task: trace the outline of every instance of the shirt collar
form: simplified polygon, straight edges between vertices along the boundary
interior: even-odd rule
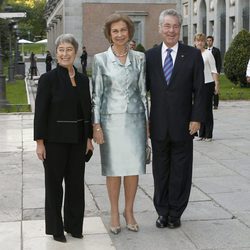
[[[166,51],[169,47],[168,48],[164,42],[162,44],[162,54],[167,53]],[[177,43],[172,47],[170,48],[177,54],[179,43]]]
[[[116,61],[116,58],[112,50],[111,46],[110,46],[107,51],[108,55],[113,63],[114,62]]]

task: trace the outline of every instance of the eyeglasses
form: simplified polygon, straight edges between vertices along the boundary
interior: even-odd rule
[[[173,29],[174,30],[179,30],[180,29],[180,25],[173,25],[167,24],[163,24],[162,27],[167,30]]]
[[[74,48],[73,47],[71,48],[72,47],[68,48],[60,48],[60,46],[57,50],[58,53],[63,54],[70,54],[74,52]]]

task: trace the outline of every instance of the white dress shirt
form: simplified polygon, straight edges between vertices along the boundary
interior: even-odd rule
[[[164,69],[164,62],[167,55],[167,51],[166,51],[168,48],[164,42],[162,44],[161,56],[162,54],[162,66]],[[178,48],[178,43],[172,47],[170,48],[173,50],[170,55],[171,55],[173,63],[173,65],[174,65],[177,54]]]
[[[211,52],[209,52],[206,48],[202,53],[202,55],[204,63],[204,70],[205,84],[207,83],[214,82],[214,80],[212,74],[212,73],[216,73],[217,75],[217,71],[214,57]]]

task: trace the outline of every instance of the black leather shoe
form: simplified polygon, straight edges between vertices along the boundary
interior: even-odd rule
[[[168,222],[167,221],[167,217],[165,216],[159,216],[157,220],[156,221],[156,227],[160,228],[164,228],[167,227]]]
[[[168,228],[173,229],[177,228],[181,226],[181,223],[180,218],[177,218],[169,216],[168,218],[167,225]]]
[[[60,236],[56,235],[53,235],[54,240],[59,242],[66,243],[67,241],[65,236],[63,235],[58,235]]]
[[[71,233],[70,231],[66,230],[65,231],[73,237],[76,238],[82,239],[83,237],[83,236],[80,232],[79,234],[75,233]]]
[[[81,234],[75,234],[71,233],[71,235],[72,237],[82,239],[83,237],[83,235]]]

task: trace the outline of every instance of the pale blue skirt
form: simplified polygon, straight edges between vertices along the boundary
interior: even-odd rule
[[[146,172],[146,158],[145,154],[146,142],[146,121],[144,113],[133,114],[127,113],[121,114],[101,115],[101,125],[103,130],[105,143],[100,146],[102,173],[103,176],[125,176],[145,174]]]

